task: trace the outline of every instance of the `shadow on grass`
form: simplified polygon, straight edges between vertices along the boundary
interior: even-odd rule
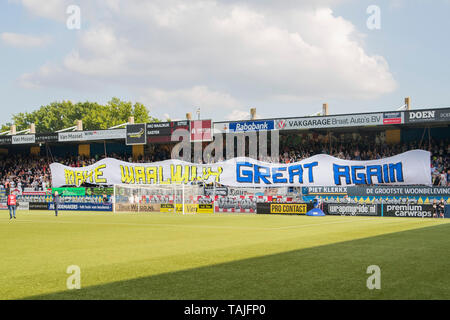
[[[450,275],[449,271],[450,233],[450,224],[440,225],[357,240],[293,251],[170,273],[109,283],[85,288],[29,297],[25,299],[164,299],[287,299],[450,299]],[[365,272],[370,265],[378,265],[381,269],[381,290],[369,290],[366,286],[367,279],[370,275]]]

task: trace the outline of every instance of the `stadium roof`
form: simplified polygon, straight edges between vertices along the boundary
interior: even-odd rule
[[[450,107],[441,108],[423,109],[400,111],[392,111],[346,114],[341,114],[322,116],[312,116],[292,117],[214,122],[213,129],[228,133],[254,131],[263,131],[278,130],[282,131],[295,130],[330,129],[369,128],[378,129],[392,127],[414,127],[445,126],[450,124]],[[98,130],[49,133],[6,135],[0,136],[0,145],[4,146],[11,145],[24,145],[29,144],[52,143],[85,142],[113,140],[126,140],[126,129],[109,129],[107,130]],[[168,136],[172,131],[165,132],[163,126],[154,129],[149,123],[147,130],[152,133],[153,139],[158,140],[158,136]],[[189,120],[171,122],[167,127],[174,128],[178,127],[186,128]],[[160,139],[160,142],[170,142],[170,140]]]

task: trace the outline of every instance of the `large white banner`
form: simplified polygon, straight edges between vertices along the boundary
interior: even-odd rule
[[[216,182],[227,186],[244,187],[254,186],[259,187],[296,186],[340,186],[363,185],[431,185],[430,152],[421,150],[413,150],[388,158],[369,161],[358,161],[342,160],[328,155],[320,154],[295,163],[285,164],[263,162],[247,158],[237,158],[214,164],[195,164],[177,160],[169,160],[145,164],[129,163],[110,158],[103,159],[93,165],[81,168],[73,168],[56,163],[50,164],[53,187],[70,186],[78,186],[85,182],[93,184],[105,185],[120,184],[154,184],[189,183],[195,181],[203,181],[207,183]]]

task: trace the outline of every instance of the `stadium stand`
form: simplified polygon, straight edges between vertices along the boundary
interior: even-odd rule
[[[281,141],[279,163],[293,163],[317,154],[328,154],[342,159],[353,160],[372,160],[392,156],[399,153],[420,148],[431,152],[431,169],[434,186],[450,186],[450,141],[446,139],[428,142],[421,146],[416,142],[394,145],[388,145],[382,142],[373,144],[363,141],[354,142],[350,144],[340,143],[330,149],[328,141],[324,141],[319,135],[312,137],[307,135],[299,137],[295,136],[289,136]],[[17,187],[22,189],[31,188],[37,191],[51,187],[51,178],[48,165],[53,162],[58,162],[73,167],[82,167],[90,165],[104,157],[98,155],[94,157],[70,156],[63,158],[57,158],[17,155],[11,155],[3,158],[0,164],[0,183],[4,188]],[[158,149],[155,153],[134,159],[130,155],[113,153],[109,157],[129,162],[142,163],[166,160],[171,157],[168,149]],[[262,160],[269,161],[273,159],[268,158]]]

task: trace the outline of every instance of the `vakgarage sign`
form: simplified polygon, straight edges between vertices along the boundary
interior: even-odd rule
[[[387,124],[384,120],[385,120],[383,113],[376,113],[372,114],[361,114],[347,115],[325,116],[295,118],[275,120],[275,129],[280,130],[291,130],[314,129],[328,128],[347,127],[369,126],[373,126]]]

